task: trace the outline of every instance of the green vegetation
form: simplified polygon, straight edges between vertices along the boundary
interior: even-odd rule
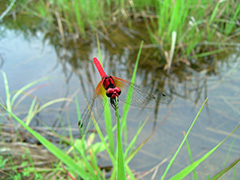
[[[15,19],[15,21],[29,17],[29,20],[22,24],[28,25],[30,29],[35,28],[43,30],[46,33],[52,33],[58,31],[63,43],[70,40],[79,38],[84,39],[91,37],[92,32],[98,33],[102,39],[108,39],[114,26],[116,25],[125,27],[127,25],[130,29],[135,27],[139,22],[145,24],[145,33],[142,37],[145,41],[146,46],[152,46],[155,50],[155,54],[154,59],[163,60],[168,64],[164,68],[169,68],[173,62],[175,64],[180,61],[185,62],[198,58],[221,52],[224,48],[221,47],[240,45],[234,42],[239,40],[239,31],[240,3],[236,0],[211,1],[205,0],[182,0],[176,1],[162,0],[156,1],[132,0],[119,0],[115,1],[105,0],[92,0],[88,1],[80,0],[66,1],[68,0],[52,1],[46,1],[42,0],[38,1],[30,0],[32,1],[17,1],[11,11],[18,14]],[[35,17],[34,22],[31,18]],[[148,31],[148,37],[145,35]]]
[[[154,49],[153,58],[166,63],[165,68],[169,68],[180,61],[188,62],[194,59],[205,57],[222,51],[224,47],[229,45],[234,46],[240,44],[233,42],[239,39],[239,27],[240,5],[238,1],[209,1],[205,0],[173,1],[162,0],[158,1],[132,0],[103,1],[99,0],[74,0],[70,1],[64,0],[55,1],[35,0],[25,0],[19,1],[14,0],[0,3],[6,5],[0,7],[1,13],[0,20],[6,27],[24,31],[34,31],[39,30],[45,33],[47,37],[53,34],[62,40],[58,44],[51,41],[56,47],[69,41],[91,38],[93,32],[98,34],[101,39],[109,39],[113,27],[128,26],[128,29],[134,29],[139,23],[144,25],[143,31],[148,32],[148,37],[144,37],[146,46],[141,45],[137,58],[132,80],[134,83],[141,52],[148,46]],[[38,114],[56,103],[62,102],[75,105],[79,120],[81,115],[78,98],[62,98],[53,100],[41,105],[40,100],[31,94],[40,88],[37,84],[47,79],[45,78],[32,82],[12,93],[9,88],[9,84],[6,73],[2,72],[6,96],[0,103],[1,120],[0,127],[1,143],[1,152],[7,150],[21,147],[22,156],[14,159],[11,152],[7,151],[5,155],[0,155],[0,177],[11,179],[22,179],[26,178],[43,179],[57,177],[64,179],[127,179],[135,179],[136,177],[129,165],[131,161],[151,137],[152,133],[136,147],[136,142],[147,121],[141,122],[134,137],[130,141],[127,130],[127,119],[129,107],[129,102],[124,107],[122,118],[118,117],[120,112],[116,111],[116,126],[112,126],[111,111],[109,105],[105,106],[104,114],[106,130],[105,137],[95,122],[95,128],[101,141],[96,142],[94,133],[81,139],[73,138],[73,129],[70,125],[67,129],[62,128],[64,135],[45,125],[46,131],[37,130],[30,126],[31,123]],[[162,175],[162,179],[165,179],[182,147],[186,143],[191,164],[170,178],[178,180],[192,174],[195,180],[199,177],[196,168],[207,159],[238,129],[239,125],[222,141],[195,161],[188,139],[189,135],[203,108],[206,103],[206,99],[193,122]],[[98,160],[98,155],[106,151],[111,163],[111,167],[100,167]],[[226,166],[215,175],[211,175],[213,179],[217,179],[230,170],[240,161],[238,157],[230,166]],[[31,103],[24,117],[16,113],[18,108],[20,109],[25,99],[30,99]],[[23,136],[30,133],[39,145],[28,146],[23,137]],[[50,141],[44,133],[51,132],[56,141]],[[33,149],[42,155],[45,159],[36,159]],[[235,142],[235,139],[229,148],[225,162],[227,162],[230,153]],[[99,56],[101,61],[100,45],[98,40]],[[128,100],[132,97],[130,88]],[[48,151],[38,147],[43,145]],[[43,162],[42,167],[36,162]],[[13,141],[12,134],[17,135]],[[17,23],[10,23],[9,19]],[[232,178],[239,179],[238,175]],[[9,136],[5,136],[8,130]],[[20,141],[21,145],[16,146]],[[60,122],[62,117],[58,117]],[[50,163],[45,165],[45,161]]]

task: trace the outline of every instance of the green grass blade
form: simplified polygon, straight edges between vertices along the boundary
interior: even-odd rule
[[[235,142],[237,138],[235,137],[233,141],[234,142],[232,142],[227,154],[225,162],[224,161],[224,165],[225,167],[228,160],[232,149],[234,144],[235,144]]]
[[[105,124],[108,140],[110,149],[113,155],[114,153],[114,136],[113,132],[112,123],[111,112],[109,104],[108,99],[105,95],[104,98],[103,96],[105,102],[106,100],[107,102],[105,106],[104,105],[104,110]],[[100,44],[99,40],[98,35],[96,36],[97,40],[98,54],[101,65],[102,65],[102,58],[101,53]]]
[[[133,149],[135,145],[135,143],[137,139],[138,136],[142,130],[148,120],[147,118],[142,125],[140,127],[135,135],[132,140],[129,144],[125,152],[125,156],[126,158],[129,152],[130,154],[130,155],[127,159],[126,161],[127,163],[134,157],[131,151],[133,151],[130,149]]]
[[[185,177],[191,172],[201,163],[206,159],[213,153],[233,134],[240,126],[240,123],[227,137],[212,149],[201,158],[185,168],[181,171],[175,175],[171,178],[169,179],[172,180],[176,180],[183,179]]]
[[[215,50],[206,52],[192,56],[190,57],[192,57],[195,58],[193,57],[197,58],[209,56],[215,54],[220,53],[224,51],[224,49],[217,49],[219,50]]]
[[[129,167],[129,166],[126,165],[126,169],[127,173],[130,178],[130,180],[135,180],[136,179],[133,173]]]
[[[17,91],[12,98],[11,104],[13,105],[17,97],[21,94],[27,89],[40,82],[45,80],[49,79],[49,77],[45,77],[34,81],[30,83],[29,83]]]
[[[131,81],[133,84],[135,81],[136,75],[139,62],[142,49],[143,45],[143,40],[140,45],[140,46],[137,57],[133,73]],[[131,91],[128,93],[127,102],[126,100],[127,104],[126,105],[128,104],[129,105],[131,103],[132,89],[131,87],[129,91]],[[125,108],[124,106],[124,112],[125,110],[126,109],[128,110],[129,108]],[[126,106],[128,107],[130,106]]]
[[[126,120],[130,105],[132,94],[132,90],[133,90],[131,86],[128,91],[127,99],[125,104],[124,107],[123,115],[122,120],[121,131],[122,133],[122,129],[124,129],[125,139],[125,144],[127,144],[127,131]],[[134,70],[131,82],[134,83],[135,81],[136,74],[139,61],[140,57],[143,44],[143,41],[142,41],[139,49],[136,61]]]
[[[76,20],[77,20],[77,24],[80,29],[80,31],[83,35],[84,38],[85,36],[85,30],[82,14],[79,12],[81,12],[79,6],[80,8],[80,4],[81,2],[79,1],[72,1],[75,12]]]
[[[0,104],[16,121],[20,124],[30,133],[37,139],[52,153],[60,160],[63,162],[70,168],[75,172],[80,175],[83,179],[94,179],[91,175],[84,170],[85,169],[80,168],[78,164],[74,162],[74,160],[70,158],[71,157],[67,155],[59,149],[49,141],[42,136],[38,133],[25,124],[25,123],[14,114],[9,111],[1,104]]]
[[[56,103],[61,102],[68,101],[72,99],[66,98],[58,98],[60,99],[55,99],[44,104],[39,108],[37,112],[39,112],[46,108],[47,107]]]
[[[239,14],[240,10],[240,5],[238,2],[238,4],[235,10],[234,9],[234,14],[231,19],[232,22],[236,22],[238,17],[239,17],[240,13]],[[236,27],[236,24],[234,23],[227,23],[226,26],[225,34],[228,35],[233,31],[234,27]]]
[[[90,150],[92,154],[91,156],[91,160],[90,163],[91,161],[91,166],[93,166],[93,167],[96,172],[95,171],[96,175],[96,178],[94,179],[101,179],[100,176],[102,173],[101,173],[99,168],[98,165],[97,159],[97,155],[95,151],[92,151]],[[92,147],[91,148],[92,150]]]
[[[110,158],[112,162],[113,166],[117,167],[116,166],[116,160],[107,144],[105,140],[104,139],[103,135],[100,129],[93,116],[92,115],[92,119],[94,123],[95,127],[96,130],[98,134],[100,139],[101,139],[101,141],[104,145],[105,149],[106,147],[106,151],[107,151]]]
[[[86,154],[85,156],[86,146],[86,142],[84,138],[80,139],[77,139],[74,144],[74,147],[83,159],[84,162],[86,166],[86,169],[92,174],[94,174],[94,171],[88,160]]]
[[[4,82],[5,91],[6,97],[6,105],[9,112],[12,112],[11,96],[9,89],[9,85],[8,82],[7,77],[4,71],[2,71],[3,78]]]
[[[109,104],[108,100],[107,102],[108,99],[107,97],[103,97],[106,99],[107,103],[106,104],[108,105],[105,105],[104,109],[105,125],[107,136],[109,144],[109,147],[112,153],[113,155],[114,153],[114,132],[113,134],[114,130],[113,132],[114,129],[112,125],[111,110]]]
[[[11,0],[11,2],[7,9],[2,13],[0,17],[0,21],[4,20],[3,19],[9,12],[13,7],[16,1],[17,0]]]
[[[118,100],[116,100],[116,111],[117,127],[117,179],[125,180],[126,178],[125,170],[124,157],[123,152],[122,141],[120,129],[120,123],[118,105]]]
[[[211,180],[217,180],[218,179],[228,171],[234,167],[240,160],[240,158],[239,158],[236,160],[227,167],[225,168],[210,179]]]
[[[193,163],[193,159],[190,147],[188,140],[187,138],[185,142],[188,150],[188,152],[190,159],[191,163]],[[199,179],[197,178],[197,174],[194,168],[193,173],[193,177],[195,180]],[[184,134],[185,136],[185,133]]]
[[[26,120],[26,125],[29,125],[32,119],[36,113],[34,113],[34,109],[37,110],[34,108],[36,103],[36,98],[34,98],[29,109],[28,114]]]
[[[217,2],[217,3],[210,17],[208,24],[208,26],[210,26],[214,20],[217,14],[219,5],[221,5],[219,4],[223,2],[221,1]]]
[[[164,173],[161,178],[161,180],[163,180],[165,177],[168,171],[172,165],[176,157],[181,149],[189,134],[194,125],[200,114],[208,99],[207,97],[203,104],[196,116],[190,127],[187,132],[178,148],[176,152],[170,161],[165,171],[164,172]]]

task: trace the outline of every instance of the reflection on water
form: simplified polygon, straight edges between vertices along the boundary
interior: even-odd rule
[[[189,139],[194,154],[193,157],[199,157],[215,145],[233,129],[239,122],[239,100],[239,54],[233,52],[230,54],[222,54],[218,59],[209,57],[203,59],[201,63],[189,65],[179,62],[178,66],[173,66],[171,72],[167,73],[162,70],[163,65],[151,58],[152,49],[148,48],[144,48],[142,53],[137,75],[136,84],[148,87],[153,93],[159,89],[163,90],[176,98],[171,112],[167,120],[138,155],[132,163],[137,170],[147,170],[160,162],[163,158],[171,156],[175,151],[183,136],[181,131],[186,131],[205,98],[209,97],[208,103],[197,122]],[[41,77],[50,76],[53,78],[46,82],[46,87],[40,88],[34,93],[42,103],[61,97],[71,97],[76,91],[81,104],[81,110],[85,107],[84,97],[90,98],[100,78],[92,62],[92,58],[98,55],[97,45],[95,37],[82,41],[67,40],[63,44],[60,38],[53,33],[44,34],[40,31],[22,31],[8,30],[3,27],[6,30],[0,40],[1,44],[0,54],[4,61],[2,69],[6,72],[11,90],[16,90],[24,85]],[[111,42],[105,40],[101,40],[101,50],[104,68],[107,73],[127,80],[131,79],[138,51],[138,48],[130,48],[134,46],[138,47],[140,43],[139,39],[135,41],[118,29],[111,34]],[[167,113],[169,106],[161,106],[158,102],[154,110],[147,110],[139,116],[137,116],[140,110],[133,107],[128,116],[129,130],[129,135],[133,137],[139,122],[144,120],[148,115],[153,115],[140,136],[138,143],[142,142],[154,127],[154,125],[159,123]],[[48,111],[42,112],[36,118],[37,122],[42,121],[50,126],[60,126],[58,114],[62,116],[64,123],[68,124],[62,111],[64,104],[54,106]],[[185,148],[176,163],[176,168],[169,173],[176,173],[190,162]],[[221,153],[226,154],[232,139],[221,149],[222,152],[216,153],[212,160],[221,162],[226,159],[221,159]],[[72,126],[77,126],[77,116],[73,105],[68,108]],[[32,101],[28,100],[15,112],[25,112]],[[205,165],[212,168],[208,173],[211,174],[218,171],[221,167],[213,168],[216,164],[212,165],[210,159]],[[232,150],[232,155],[229,162],[239,155],[235,145]],[[4,92],[4,87],[2,82],[0,88],[0,92]],[[158,175],[162,174],[164,168],[166,164],[159,171]],[[204,166],[199,168],[199,171],[204,172]],[[237,142],[239,139],[239,131],[236,135]],[[5,100],[4,96],[0,97]],[[131,46],[127,45],[131,42]]]

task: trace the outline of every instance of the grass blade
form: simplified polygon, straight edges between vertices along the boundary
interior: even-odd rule
[[[16,1],[17,0],[11,0],[11,2],[7,9],[2,13],[0,17],[0,21],[4,20],[3,19],[8,13],[12,8],[14,5]]]
[[[37,112],[39,112],[46,108],[47,107],[53,104],[60,102],[68,101],[72,99],[66,98],[58,98],[60,99],[56,99],[48,102],[43,105],[39,108]]]
[[[27,89],[40,82],[45,80],[49,79],[49,77],[45,77],[34,81],[30,83],[29,83],[17,91],[17,94],[16,92],[12,98],[11,103],[13,105],[17,97],[21,94]]]
[[[2,71],[3,79],[4,79],[4,83],[6,98],[6,105],[9,112],[12,112],[12,108],[11,99],[10,100],[11,96],[9,89],[9,85],[8,82],[7,77],[4,71]]]
[[[212,149],[201,158],[185,168],[181,171],[175,175],[171,178],[169,179],[172,180],[176,180],[183,179],[185,177],[191,172],[201,163],[206,159],[226,141],[240,126],[240,123],[227,137]]]
[[[93,177],[83,169],[79,167],[79,165],[72,160],[74,159],[72,159],[67,155],[59,149],[49,141],[42,136],[38,133],[25,124],[25,123],[14,114],[9,111],[1,104],[0,105],[20,124],[30,133],[37,139],[52,153],[60,160],[66,164],[67,166],[73,170],[78,174],[84,179],[94,179],[94,177]]]
[[[225,168],[210,179],[210,180],[214,180],[218,179],[228,171],[234,167],[240,160],[240,158],[239,158],[236,160],[227,167]]]
[[[194,125],[200,114],[208,99],[207,97],[203,104],[196,116],[190,127],[187,132],[178,148],[176,152],[170,161],[164,173],[161,178],[161,180],[163,180],[165,177],[168,171],[172,165],[176,157],[181,149],[189,134]]]
[[[36,98],[34,98],[29,109],[28,114],[26,120],[26,125],[29,125],[32,119],[36,113],[35,114],[36,108]]]
[[[236,136],[233,141],[234,142],[232,142],[227,154],[226,159],[224,163],[224,166],[226,166],[226,164],[229,158],[231,150],[232,150],[234,143],[235,145],[236,138]]]
[[[138,136],[142,130],[148,120],[147,118],[140,127],[139,127],[137,132],[132,140],[129,144],[129,145],[126,149],[125,153],[125,157],[127,157],[128,154],[130,154],[128,158],[126,159],[126,163],[130,162],[130,160],[135,156],[138,151],[136,151],[136,153],[132,153],[132,151],[134,147]],[[139,151],[140,149],[141,149],[140,147]]]
[[[188,140],[187,138],[185,142],[188,150],[188,152],[190,159],[191,163],[193,163],[193,159],[190,147]],[[199,179],[197,178],[197,174],[194,168],[193,173],[193,177],[195,180]],[[185,137],[185,133],[184,131],[184,135]]]
[[[132,89],[133,91],[132,87],[130,87],[128,93],[126,102],[124,106],[123,116],[122,118],[121,133],[123,128],[124,128],[125,140],[125,144],[127,144],[127,131],[126,120],[130,105],[132,94]],[[139,61],[140,57],[143,44],[143,41],[142,41],[140,46],[136,61],[134,70],[131,82],[134,83],[135,81],[136,74]]]
[[[107,101],[106,105],[104,106],[104,110],[105,124],[108,140],[110,149],[113,155],[114,153],[114,136],[113,132],[112,123],[111,112],[108,100],[109,99],[105,96],[104,95],[105,100],[103,101]],[[98,35],[96,35],[98,51],[98,54],[101,65],[102,65],[102,58],[101,53],[100,44],[99,40]]]
[[[118,105],[118,100],[116,100],[116,111],[117,127],[117,179],[125,180],[126,179],[125,168],[124,157],[121,137],[120,126],[119,114]]]

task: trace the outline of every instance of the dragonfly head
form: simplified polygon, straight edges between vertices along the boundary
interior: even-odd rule
[[[115,87],[113,88],[108,88],[106,92],[107,97],[111,98],[115,98],[114,99],[120,95],[121,93],[121,91],[119,87]]]

